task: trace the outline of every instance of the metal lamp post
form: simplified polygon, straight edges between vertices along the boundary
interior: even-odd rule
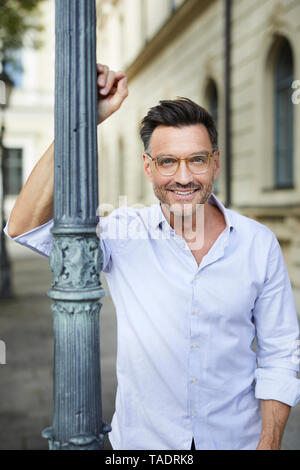
[[[11,268],[6,246],[6,238],[3,230],[5,226],[5,216],[4,212],[5,192],[4,169],[5,150],[3,142],[5,130],[4,118],[5,110],[8,107],[13,86],[13,83],[7,74],[5,73],[3,63],[2,66],[2,71],[0,74],[0,101],[1,117],[0,140],[0,192],[1,190],[0,199],[0,227],[1,231],[0,240],[0,299],[7,299],[12,297]]]
[[[52,308],[54,315],[54,403],[52,427],[43,431],[43,437],[48,438],[50,450],[103,450],[105,433],[111,428],[102,422],[100,364],[99,311],[102,304],[98,301],[104,294],[100,280],[102,255],[96,233],[98,197],[97,135],[96,9],[94,0],[56,0],[56,78],[55,111],[55,182],[53,244],[50,260],[53,275],[52,288],[48,294],[53,301]]]

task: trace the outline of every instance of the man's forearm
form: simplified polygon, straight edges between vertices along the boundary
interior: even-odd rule
[[[15,204],[11,214],[8,228],[8,232],[11,237],[15,237],[47,222],[53,217],[54,172],[54,142],[51,145],[39,161],[34,168],[22,190]]]
[[[38,162],[34,168],[22,190],[15,204],[10,217],[8,228],[8,233],[11,237],[15,237],[31,230],[49,221],[53,216],[54,176],[54,142]],[[107,66],[98,64],[97,67],[98,74],[97,83],[101,98],[98,99],[98,125],[118,110],[125,99],[128,95],[127,81],[124,72],[111,72]]]
[[[281,446],[281,443],[285,427],[289,416],[290,410],[290,406],[278,401],[274,400],[260,400],[261,407],[262,413],[262,430],[260,440],[258,445],[257,450],[280,450]]]

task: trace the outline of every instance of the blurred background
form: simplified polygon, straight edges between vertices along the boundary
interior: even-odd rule
[[[170,0],[97,0],[97,60],[113,69],[126,71],[129,83],[129,96],[122,108],[99,128],[99,183],[101,204],[107,204],[108,212],[119,205],[119,196],[126,195],[128,205],[155,203],[152,188],[143,174],[142,147],[139,136],[139,123],[150,107],[156,105],[160,99],[171,99],[180,96],[188,97],[208,108],[218,125],[222,170],[215,187],[216,196],[228,206],[267,225],[276,235],[282,247],[293,288],[297,311],[300,315],[300,138],[300,94],[292,86],[300,77],[300,0]],[[5,365],[0,359],[0,449],[47,449],[47,443],[40,436],[41,430],[52,423],[52,316],[49,299],[45,294],[52,284],[48,260],[2,237],[1,252],[0,340],[6,344]],[[0,80],[1,130],[0,139],[1,179],[5,185],[0,194],[1,223],[8,218],[17,196],[35,164],[54,138],[54,22],[55,0],[8,0],[0,6]],[[116,324],[113,304],[107,288],[101,311],[101,352],[103,411],[103,420],[110,423],[114,408],[115,390]],[[300,409],[298,405],[292,409],[283,444],[283,449],[300,449]],[[10,98],[4,93],[11,88]]]

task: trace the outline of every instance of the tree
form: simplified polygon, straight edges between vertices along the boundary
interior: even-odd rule
[[[37,39],[35,34],[31,33],[42,31],[43,28],[39,22],[39,5],[45,0],[0,0],[0,62],[3,70],[6,64],[17,67],[15,56],[16,51],[25,45],[29,47],[39,47],[40,43]]]

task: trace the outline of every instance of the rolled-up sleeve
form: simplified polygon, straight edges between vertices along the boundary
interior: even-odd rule
[[[44,224],[16,237],[12,238],[8,233],[8,229],[9,219],[4,229],[4,233],[12,240],[34,251],[43,256],[49,257],[52,249],[53,238],[51,230],[54,223],[53,219]],[[101,237],[100,244],[103,256],[103,265],[102,270],[104,271],[108,269],[108,265],[110,268],[111,262],[110,264],[111,253],[109,240],[103,240]],[[98,225],[102,225],[104,219],[101,218]]]
[[[12,238],[8,233],[8,228],[9,220],[4,229],[5,234],[12,240],[44,256],[49,257],[52,247],[52,236],[51,229],[53,226],[53,219],[44,224],[16,237]]]
[[[294,407],[300,399],[300,380],[296,378],[299,367],[299,327],[291,285],[281,249],[276,238],[274,237],[268,260],[267,272],[264,284],[259,296],[256,301],[253,313],[256,327],[257,345],[257,356],[258,366],[255,372],[256,383],[255,390],[255,398],[267,400],[277,400]]]

